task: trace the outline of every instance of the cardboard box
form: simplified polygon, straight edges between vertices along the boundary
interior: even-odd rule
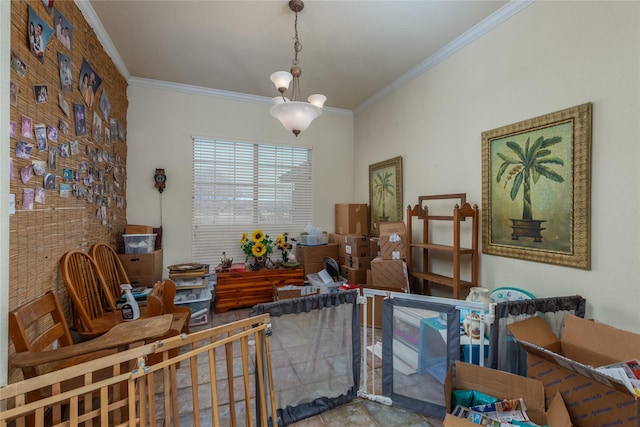
[[[117,254],[133,287],[145,286],[150,288],[156,282],[162,280],[163,262],[163,251],[159,250],[151,253],[143,254]]]
[[[370,244],[369,237],[365,235],[355,234],[349,234],[344,236],[345,252],[345,257],[348,255],[352,256],[361,257],[366,257],[370,256]]]
[[[154,234],[154,229],[152,226],[142,225],[128,225],[127,224],[126,229],[124,234]]]
[[[370,238],[370,256],[373,258],[380,256],[380,242],[379,238]]]
[[[527,376],[541,381],[545,386],[547,400],[559,392],[563,397],[573,423],[578,426],[620,426],[637,427],[640,422],[640,397],[633,394],[620,382],[615,381],[594,369],[596,367],[640,357],[640,335],[569,315],[565,319],[561,340],[557,337],[542,318],[536,316],[507,326],[516,340],[527,351]]]
[[[529,378],[509,373],[462,362],[455,361],[455,379],[454,381],[452,367],[449,368],[444,385],[445,400],[448,414],[453,410],[452,405],[451,393],[454,389],[463,390],[476,390],[499,399],[508,399],[523,398],[529,418],[538,425],[548,425],[552,427],[571,427],[572,424],[560,393],[555,395],[549,407],[545,410],[545,390],[542,382]],[[478,425],[464,419],[447,415],[443,423],[444,427],[478,427]]]
[[[356,269],[343,265],[341,268],[341,272],[343,276],[347,279],[347,283],[352,284],[361,284],[366,283],[366,275],[367,269]]]
[[[404,222],[385,222],[379,224],[380,254],[383,259],[400,260],[406,259],[407,249],[407,243],[406,228]]]
[[[339,234],[369,234],[368,223],[368,204],[335,204],[335,232]]]
[[[303,267],[305,276],[309,274],[316,273],[324,269],[324,258],[329,257],[337,261],[338,257],[338,245],[330,243],[326,245],[310,246],[297,245],[295,254],[302,267]]]
[[[406,262],[402,260],[392,260],[384,259],[381,257],[376,257],[371,262],[372,285],[378,287],[391,288],[407,290],[409,289],[409,282],[406,264]]]
[[[349,255],[345,257],[341,265],[344,265],[350,268],[363,270],[370,269],[371,262],[374,257],[357,257]]]

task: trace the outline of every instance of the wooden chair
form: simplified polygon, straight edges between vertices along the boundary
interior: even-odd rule
[[[176,283],[170,279],[166,279],[153,285],[152,291],[147,297],[147,303],[146,316],[148,317],[166,314],[174,314],[174,324],[177,324],[178,320],[185,320],[180,332],[190,334],[189,325],[191,315],[191,311],[188,307],[176,306],[174,302],[176,293]]]
[[[130,284],[130,281],[124,268],[115,250],[107,244],[98,242],[91,246],[89,253],[95,262],[107,285],[111,290],[115,300],[119,299],[124,294],[120,287],[121,284]]]
[[[93,338],[103,334],[119,323],[123,322],[121,314],[116,308],[116,303],[111,290],[107,285],[96,263],[90,255],[78,249],[73,249],[64,254],[61,260],[61,272],[66,288],[73,303],[74,326],[81,338]]]

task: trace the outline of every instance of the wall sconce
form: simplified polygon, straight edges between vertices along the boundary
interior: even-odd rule
[[[166,178],[165,171],[164,169],[156,168],[154,178],[155,184],[155,188],[158,189],[159,193],[163,193],[166,183]]]

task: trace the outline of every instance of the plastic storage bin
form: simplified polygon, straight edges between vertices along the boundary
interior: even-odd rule
[[[155,241],[157,234],[124,234],[123,236],[125,247],[125,254],[143,254],[150,253],[154,252],[155,245]]]
[[[318,273],[312,273],[307,275],[308,283],[318,289],[320,294],[335,292],[337,291],[339,287],[347,282],[347,280],[341,276],[338,278],[341,279],[337,282],[332,282],[324,283],[320,277]]]
[[[311,246],[323,245],[328,243],[328,234],[325,233],[321,234],[314,235],[306,234],[300,234],[300,240],[302,245]]]
[[[177,292],[174,301],[174,305],[183,305],[189,307],[192,313],[190,324],[190,326],[194,326],[207,323],[212,299],[212,293],[207,287],[202,289],[188,290]]]

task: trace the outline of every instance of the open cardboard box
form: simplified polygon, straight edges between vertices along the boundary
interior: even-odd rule
[[[452,410],[451,393],[454,389],[476,390],[500,399],[510,399],[523,398],[527,409],[527,413],[531,421],[539,425],[547,425],[551,427],[571,427],[572,424],[562,398],[559,394],[555,396],[548,408],[545,411],[545,391],[544,386],[540,381],[509,373],[462,362],[456,360],[455,365],[456,374],[454,382],[452,367],[449,370],[445,382],[445,400],[447,407],[447,414],[442,425],[446,427],[473,427],[478,425],[467,420],[450,415]]]
[[[637,427],[640,423],[640,399],[626,388],[623,383],[612,379],[593,368],[640,357],[640,335],[570,315],[565,318],[563,334],[561,339],[556,336],[541,317],[533,317],[507,326],[516,340],[527,351],[527,376],[541,381],[545,386],[547,400],[560,392],[568,409],[573,423],[578,426],[630,426]]]

